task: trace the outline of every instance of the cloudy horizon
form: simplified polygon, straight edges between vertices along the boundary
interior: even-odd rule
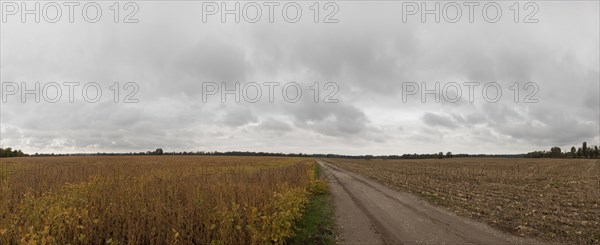
[[[523,23],[529,9],[523,7],[516,24],[508,2],[498,2],[504,12],[497,23],[491,23],[477,14],[471,24],[465,13],[457,23],[451,23],[442,17],[438,24],[430,14],[424,24],[419,14],[402,16],[402,2],[336,1],[337,11],[320,5],[321,12],[316,24],[310,2],[297,2],[304,12],[298,22],[290,23],[276,14],[272,23],[267,19],[264,5],[262,20],[251,24],[243,15],[237,24],[232,14],[223,22],[220,14],[202,15],[208,5],[191,1],[137,1],[136,23],[122,23],[131,9],[122,7],[119,22],[115,24],[109,2],[98,2],[103,10],[102,18],[95,24],[76,17],[71,24],[65,16],[56,23],[22,21],[19,14],[5,15],[8,7],[3,0],[3,21],[0,25],[0,76],[3,97],[0,106],[0,145],[23,150],[27,153],[139,152],[161,148],[167,151],[263,151],[268,152],[394,155],[438,152],[502,154],[523,153],[558,146],[564,151],[585,141],[590,145],[600,145],[600,10],[598,1],[564,2],[534,2],[540,7],[533,17],[538,23]],[[34,90],[37,82],[40,88],[39,103],[33,94],[21,95],[23,89]],[[82,87],[103,90],[97,101],[95,92],[82,96]],[[224,90],[232,90],[239,88],[238,102],[232,93],[222,95]],[[75,90],[71,103],[68,84]],[[57,84],[62,94],[56,97]],[[436,91],[423,95],[423,90]]]

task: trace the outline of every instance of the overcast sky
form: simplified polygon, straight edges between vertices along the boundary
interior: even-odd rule
[[[473,23],[468,22],[468,7],[462,6],[462,19],[451,24],[442,17],[440,23],[435,23],[433,14],[422,24],[419,14],[407,16],[407,23],[402,22],[402,3],[386,1],[337,2],[338,9],[331,19],[337,19],[338,23],[323,23],[323,19],[336,8],[320,5],[319,23],[313,21],[312,2],[299,2],[303,12],[298,23],[289,23],[282,18],[282,4],[274,9],[273,24],[268,21],[268,8],[262,4],[262,18],[257,23],[235,22],[231,14],[223,24],[219,14],[206,16],[206,23],[202,19],[202,3],[187,1],[147,1],[137,3],[139,9],[133,17],[139,23],[121,23],[133,7],[120,6],[119,23],[114,23],[111,2],[99,2],[104,12],[97,23],[89,23],[81,18],[81,6],[75,8],[74,23],[68,22],[68,7],[62,6],[63,18],[56,23],[21,21],[20,14],[6,16],[1,26],[1,77],[4,100],[1,105],[1,144],[28,152],[123,152],[152,150],[159,147],[167,151],[223,151],[227,150],[351,154],[390,154],[446,152],[467,153],[519,153],[581,144],[584,140],[593,145],[599,142],[599,56],[599,1],[563,1],[537,2],[538,9],[531,19],[537,19],[539,23],[522,23],[533,8],[521,3],[518,23],[514,22],[510,2],[500,2],[503,14],[495,24],[482,19],[481,5],[475,9]],[[230,93],[222,103],[219,90],[214,96],[207,91],[224,82],[231,91],[237,82],[246,94],[238,104]],[[82,97],[82,87],[93,82],[102,89],[102,95],[96,103],[86,101],[97,94]],[[27,95],[25,104],[21,100],[22,81],[31,90],[38,81],[43,96],[37,104],[33,95]],[[423,102],[421,93],[423,83],[431,91],[438,82],[443,96],[438,104],[432,94]],[[56,97],[56,88],[47,84],[61,84],[62,96],[55,104],[48,101]],[[253,104],[256,86],[243,86],[250,83],[261,85],[262,97]],[[66,83],[78,83],[70,103]],[[271,102],[266,83],[277,82]],[[119,82],[119,101],[114,103],[114,82]],[[410,89],[419,86],[417,94],[402,96]],[[469,87],[464,83],[476,83],[471,101]],[[318,102],[314,99],[316,87],[311,87],[316,81],[319,85]],[[496,87],[502,88],[502,96],[496,102]],[[295,83],[302,89],[302,97],[297,98]],[[515,81],[519,85],[518,101],[515,101]],[[248,6],[248,18],[254,15],[253,6]],[[138,90],[128,98],[130,103],[123,101],[137,86]],[[292,19],[294,10],[288,10]],[[124,87],[129,82],[137,84]]]

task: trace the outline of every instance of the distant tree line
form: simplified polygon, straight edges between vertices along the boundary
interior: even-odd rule
[[[88,156],[92,155],[111,156],[148,155],[200,155],[223,156],[274,156],[297,157],[339,157],[343,155],[325,154],[315,154],[293,153],[272,153],[268,152],[230,151],[223,152],[215,151],[196,151],[168,152],[164,151],[160,148],[153,151],[140,152],[118,153],[71,153],[62,154],[48,153],[36,153],[32,156]]]
[[[305,157],[330,158],[365,159],[363,160],[380,159],[437,159],[457,157],[524,157],[526,154],[502,154],[498,155],[486,154],[454,154],[451,152],[442,153],[444,152],[435,153],[419,154],[387,155],[353,155],[331,154],[316,154],[294,153],[283,153],[261,152],[239,151],[227,151],[223,152],[217,151],[193,151],[171,152],[165,151],[161,148],[157,148],[156,150],[143,152],[117,153],[99,153],[63,154],[57,154],[53,153],[49,154],[41,154],[35,153],[34,156],[87,156],[91,155],[114,156],[141,155],[197,155],[220,156],[269,156],[292,157]]]
[[[43,154],[35,153],[34,156],[87,156],[91,155],[114,156],[139,155],[198,155],[221,156],[270,156],[293,157],[306,157],[331,158],[364,159],[364,160],[379,159],[438,159],[458,157],[462,158],[471,157],[487,157],[510,158],[599,158],[600,154],[598,146],[588,147],[586,142],[583,142],[582,146],[577,149],[573,146],[569,152],[564,152],[558,147],[553,147],[548,151],[535,151],[524,154],[454,154],[451,152],[442,153],[444,152],[419,154],[415,153],[411,154],[395,155],[352,155],[328,154],[283,153],[261,152],[239,151],[227,151],[223,152],[217,151],[194,151],[168,152],[159,147],[153,151],[122,153],[100,153],[66,154]],[[20,151],[10,151],[17,156],[28,156]],[[4,157],[4,148],[2,152],[2,157]]]
[[[587,142],[583,142],[581,147],[577,148],[575,146],[571,146],[570,151],[563,152],[560,147],[553,147],[548,151],[536,151],[527,153],[524,157],[535,158],[585,158],[583,159],[590,158],[600,158],[600,151],[598,146],[588,146]]]
[[[26,156],[28,155],[24,153],[20,150],[13,150],[13,149],[9,147],[5,149],[4,148],[0,148],[0,156],[1,158],[8,157],[21,157]]]

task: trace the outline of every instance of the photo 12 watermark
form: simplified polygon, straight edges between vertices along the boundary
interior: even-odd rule
[[[539,23],[538,13],[540,9],[536,2],[521,2],[517,1],[511,2],[500,1],[502,2],[484,1],[479,2],[473,1],[456,2],[448,1],[422,1],[420,2],[402,2],[402,23],[453,23],[466,22],[473,23],[482,21],[486,23],[496,23],[500,21],[504,18],[509,18],[515,23]]]
[[[320,83],[319,82],[309,83],[311,85],[302,85],[296,82],[269,82],[259,83],[255,82],[243,83],[238,82],[232,83],[202,82],[202,102],[206,103],[211,100],[216,100],[222,103],[232,102],[239,103],[243,101],[247,103],[252,103],[265,102],[272,103],[276,102],[297,103],[305,96],[311,96],[313,103],[339,103],[339,99],[337,95],[339,91],[339,87],[337,83],[332,82]]]
[[[500,83],[494,82],[463,82],[465,83],[449,82],[445,83],[439,82],[420,83],[414,82],[403,82],[401,95],[403,103],[407,103],[410,98],[417,99],[422,103],[432,102],[437,103],[445,102],[450,103],[457,103],[463,101],[467,101],[470,103],[474,103],[477,97],[488,103],[496,103],[500,101],[504,95],[511,95],[513,103],[539,103],[539,99],[537,95],[540,89],[538,84],[533,82],[527,82],[523,83],[517,82],[509,83],[510,86],[503,87]]]
[[[315,1],[313,2],[275,1],[255,2],[249,1],[224,1],[220,2],[202,2],[202,23],[216,22],[225,23],[273,23],[277,22],[294,23],[300,22],[304,19],[309,19],[315,23],[339,23],[338,13],[341,7],[335,2],[325,2]]]
[[[97,23],[106,20],[116,23],[139,23],[138,15],[140,8],[136,2],[106,1],[92,2],[94,1],[60,1],[56,2],[50,1],[2,1],[0,5],[1,8],[0,13],[2,23],[76,23],[80,22],[87,23]]]
[[[134,82],[128,82],[124,83],[116,82],[104,87],[98,83],[94,82],[88,82],[84,83],[76,82],[65,82],[61,83],[55,82],[49,82],[45,83],[39,82],[30,83],[2,82],[0,87],[1,101],[3,103],[15,102],[24,103],[32,102],[39,103],[43,102],[50,103],[72,103],[82,101],[88,103],[97,103],[101,101],[104,95],[110,98],[114,103],[139,103],[138,93],[140,89],[139,85]]]

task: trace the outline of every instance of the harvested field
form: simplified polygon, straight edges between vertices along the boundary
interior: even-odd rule
[[[403,160],[366,160],[326,159],[329,163],[373,179],[397,190],[414,193],[435,204],[445,206],[457,214],[483,221],[497,228],[517,235],[537,238],[544,241],[586,244],[600,244],[600,163],[596,160],[552,159],[467,158],[449,158],[451,159]]]

